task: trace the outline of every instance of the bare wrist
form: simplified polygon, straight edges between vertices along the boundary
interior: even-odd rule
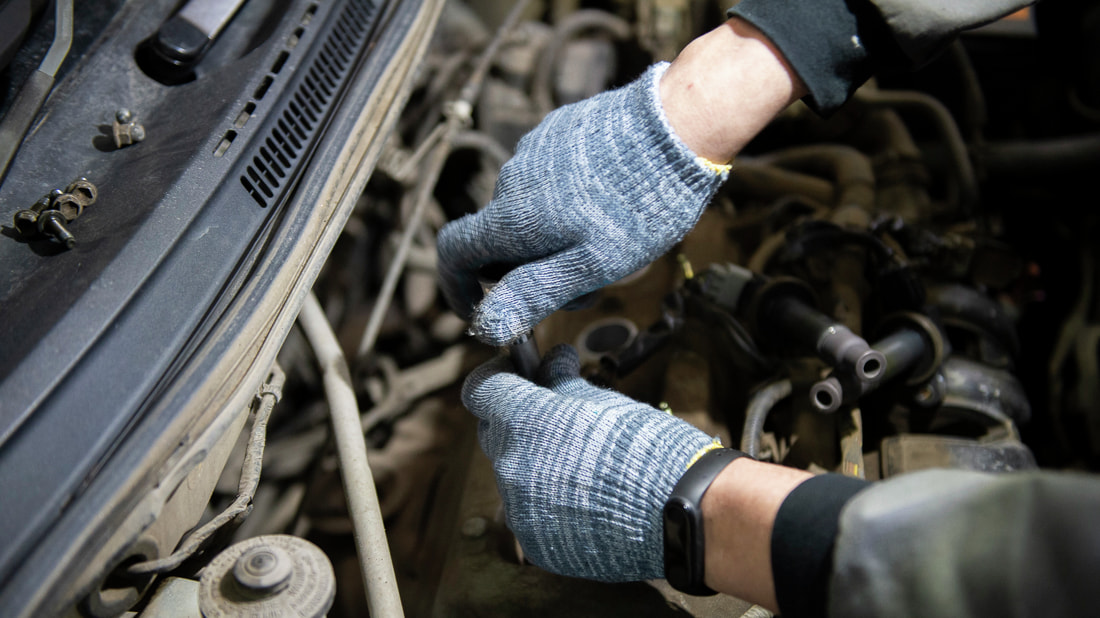
[[[771,554],[771,535],[777,513],[788,494],[813,474],[802,470],[741,458],[731,463],[715,480],[701,502],[704,523],[705,553],[705,582],[711,588],[760,605],[778,612],[772,573]]]
[[[697,38],[685,48],[671,64],[660,82],[661,99],[668,120],[679,138],[698,155],[716,163],[727,163],[781,111],[806,93],[805,87],[778,50],[758,29],[739,18],[732,18],[721,26]]]

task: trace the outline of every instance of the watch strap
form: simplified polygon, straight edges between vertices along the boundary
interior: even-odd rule
[[[709,596],[717,593],[705,585],[705,539],[701,503],[705,494],[715,479],[732,461],[747,455],[740,451],[728,448],[720,448],[707,452],[687,470],[675,486],[663,510],[664,540],[664,562],[666,579],[675,590],[698,596]]]

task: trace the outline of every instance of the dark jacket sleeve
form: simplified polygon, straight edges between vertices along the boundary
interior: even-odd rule
[[[914,473],[886,481],[856,496],[843,510],[836,542],[829,596],[830,616],[1027,616],[1064,617],[1095,615],[1100,599],[1100,477],[1058,472],[1018,472],[994,475],[967,471],[936,470]]]
[[[1022,616],[1067,617],[1094,615],[1100,603],[1100,476],[1050,471],[991,474],[960,470],[927,470],[872,483],[821,475],[801,484],[782,505],[773,531],[772,554],[776,592],[783,618],[806,616],[901,616],[1003,617]],[[806,536],[805,529],[827,529],[832,535]]]
[[[742,0],[727,11],[728,16],[742,18],[760,29],[779,49],[810,91],[804,102],[819,113],[827,116],[841,105],[872,75],[885,71],[917,68],[943,51],[960,32],[986,24],[1031,4],[1036,0]]]

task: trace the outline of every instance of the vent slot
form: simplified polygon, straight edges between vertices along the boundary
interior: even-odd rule
[[[253,98],[256,102],[262,100],[273,83],[273,78],[270,76],[266,76],[254,93]]]
[[[286,62],[289,57],[289,52],[284,50],[277,58],[270,71],[271,74],[278,74],[282,69]]]
[[[303,78],[278,115],[274,126],[262,141],[240,179],[241,185],[259,206],[265,208],[275,199],[320,126],[355,57],[365,41],[373,14],[373,2],[369,0],[353,0],[346,5],[325,40],[318,42],[318,52],[308,68],[300,67]],[[318,5],[313,3],[303,16],[301,25],[287,41],[287,49],[280,54],[254,96],[256,102],[264,96],[287,61],[290,52],[298,43],[306,28],[310,27]]]
[[[222,139],[216,147],[213,154],[217,158],[221,158],[228,149],[236,137],[237,132],[233,130],[229,130],[224,134]]]

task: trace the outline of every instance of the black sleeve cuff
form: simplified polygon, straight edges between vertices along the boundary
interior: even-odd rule
[[[825,616],[827,605],[827,593],[832,560],[833,544],[838,532],[838,523],[842,509],[854,495],[872,484],[867,481],[837,474],[824,474],[808,479],[795,488],[783,502],[777,515],[771,538],[772,567],[776,596],[781,615],[785,618],[796,618]]]
[[[902,64],[903,57],[893,40],[884,20],[875,7],[866,0],[816,0],[809,2],[794,0],[742,0],[726,12],[728,17],[740,17],[758,28],[777,46],[793,69],[807,86],[809,93],[805,99],[806,104],[822,116],[829,115],[846,102],[865,81],[882,68]]]

